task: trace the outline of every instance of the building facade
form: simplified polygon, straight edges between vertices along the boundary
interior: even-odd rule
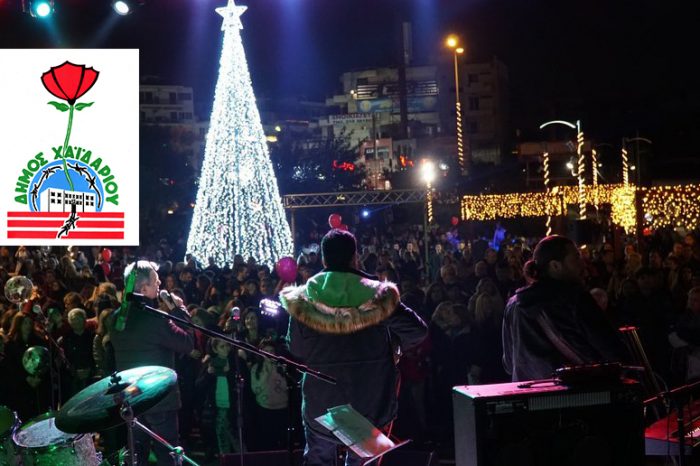
[[[489,63],[459,63],[460,97],[462,109],[463,131],[468,154],[472,163],[484,163],[499,164],[509,152],[509,131],[508,126],[509,112],[508,75],[507,66],[494,57]],[[456,124],[454,67],[443,65],[440,79],[440,88],[445,90],[440,97],[446,101],[441,107],[444,112],[441,117],[449,134],[456,134]]]

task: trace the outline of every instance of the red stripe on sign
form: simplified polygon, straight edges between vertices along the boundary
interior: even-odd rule
[[[61,238],[72,239],[124,239],[124,231],[77,231],[71,231],[68,235]]]
[[[124,239],[124,231],[73,231],[66,235],[63,236],[59,239]],[[55,239],[58,232],[49,231],[13,230],[15,231],[8,231],[8,238],[17,239]]]
[[[8,218],[15,218],[19,217],[28,218],[65,218],[69,216],[71,212],[7,212]],[[77,212],[76,214],[80,217],[85,218],[124,218],[124,212]]]
[[[8,228],[61,228],[64,222],[61,220],[8,220]],[[124,228],[124,221],[117,220],[111,221],[95,221],[79,219],[76,224],[80,228]]]
[[[54,220],[56,221],[48,220],[7,220],[8,228],[39,228],[43,227],[50,228],[55,228],[57,229],[62,227],[64,222],[61,220]]]

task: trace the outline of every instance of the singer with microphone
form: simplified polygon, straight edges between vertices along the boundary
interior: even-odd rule
[[[174,321],[162,319],[141,308],[139,301],[153,307],[158,307],[158,297],[161,296],[171,315],[186,319],[190,319],[181,299],[163,290],[159,296],[160,281],[157,272],[157,265],[148,261],[138,261],[127,266],[124,272],[125,288],[122,306],[116,312],[113,325],[110,331],[110,337],[115,353],[116,371],[122,371],[143,366],[154,365],[175,369],[175,354],[189,354],[194,348],[193,335],[187,330],[178,326]],[[138,419],[173,445],[178,445],[178,411],[181,407],[180,390],[177,385],[164,400]],[[140,433],[135,432],[139,464],[147,464],[148,454],[148,438]],[[154,446],[159,465],[173,465],[173,459],[166,449],[157,444]]]

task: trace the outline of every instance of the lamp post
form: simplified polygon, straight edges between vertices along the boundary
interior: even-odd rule
[[[583,151],[584,138],[581,129],[580,120],[578,120],[574,123],[562,120],[554,120],[541,124],[539,129],[543,129],[548,126],[555,124],[559,124],[564,125],[577,131],[577,166],[578,187],[579,207],[579,220],[586,220],[586,207],[585,184],[585,158]]]
[[[459,76],[458,55],[464,54],[464,48],[459,45],[459,38],[455,35],[449,35],[446,40],[445,43],[448,48],[452,49],[454,62],[455,88],[455,95],[456,123],[457,145],[457,159],[461,174],[464,175],[468,174],[469,167],[468,161],[465,156],[463,130],[461,102],[459,90]]]
[[[426,268],[428,267],[429,261],[429,241],[428,228],[429,224],[433,222],[432,186],[433,181],[435,180],[436,174],[435,166],[433,162],[429,160],[424,160],[421,166],[421,177],[426,186],[426,206],[424,212],[424,243]]]
[[[639,142],[645,142],[651,145],[652,141],[643,137],[637,136],[633,138],[622,138],[622,174],[624,187],[629,185],[629,170],[627,144],[629,142],[636,142],[635,155],[636,163],[631,169],[636,172],[636,179],[638,186],[640,183],[640,170]]]

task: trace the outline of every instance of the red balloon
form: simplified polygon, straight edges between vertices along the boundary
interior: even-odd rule
[[[334,229],[340,228],[340,227],[342,223],[342,218],[340,214],[334,213],[329,216],[328,222],[330,227]]]
[[[276,267],[276,271],[278,275],[282,281],[288,283],[292,283],[296,281],[297,271],[297,265],[295,261],[292,257],[283,257],[278,260]]]
[[[457,226],[459,223],[459,218],[455,216],[452,216],[451,219],[451,223],[453,226]]]
[[[341,224],[338,228],[338,229],[346,231],[348,231],[348,226],[345,224]]]
[[[106,248],[105,248],[101,251],[101,255],[103,259],[105,262],[109,262],[110,261],[112,256],[112,252],[110,249]]]

